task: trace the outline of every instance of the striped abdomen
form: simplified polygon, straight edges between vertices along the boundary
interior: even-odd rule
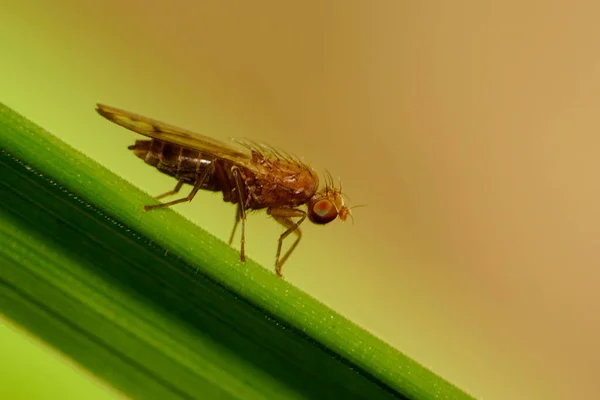
[[[136,140],[135,144],[128,147],[135,155],[146,163],[157,168],[160,171],[179,180],[193,185],[198,177],[208,168],[212,168],[213,159],[197,150],[158,140],[154,139],[150,140]],[[221,186],[213,173],[210,173],[202,186],[202,189],[214,191],[221,191]]]

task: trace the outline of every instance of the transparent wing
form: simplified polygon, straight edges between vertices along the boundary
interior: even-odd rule
[[[203,135],[158,121],[107,105],[97,104],[96,111],[102,116],[115,123],[139,134],[159,140],[172,143],[202,151],[222,158],[226,158],[236,162],[247,162],[250,158],[249,152],[239,150],[227,144]]]

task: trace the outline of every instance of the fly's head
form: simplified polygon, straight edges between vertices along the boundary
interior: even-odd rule
[[[314,195],[307,204],[308,206],[308,217],[313,223],[320,224],[326,224],[338,218],[344,222],[348,216],[352,217],[350,210],[345,204],[340,181],[339,189],[333,187],[331,176],[328,174],[325,188]]]
[[[334,189],[327,189],[318,193],[309,200],[308,205],[308,217],[313,223],[320,224],[326,224],[332,221],[338,217],[344,222],[350,214],[350,209],[344,205],[344,201],[341,193]]]

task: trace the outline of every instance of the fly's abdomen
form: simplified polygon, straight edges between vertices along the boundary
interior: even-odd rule
[[[183,147],[178,145],[154,139],[150,140],[136,140],[135,144],[129,147],[134,153],[139,158],[149,165],[154,166],[160,171],[179,180],[192,184],[195,183],[196,179],[208,168],[212,168],[212,161],[203,156],[200,151]],[[214,174],[210,173],[202,186],[202,189],[209,190],[219,190],[218,183],[214,178]]]

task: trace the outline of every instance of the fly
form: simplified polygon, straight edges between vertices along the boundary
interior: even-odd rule
[[[223,200],[238,205],[233,230],[229,240],[229,246],[233,241],[237,228],[241,223],[241,238],[240,261],[245,263],[245,224],[248,211],[263,209],[286,229],[279,237],[274,271],[280,278],[283,265],[299,243],[302,235],[299,227],[306,218],[316,224],[326,224],[338,218],[344,222],[351,214],[349,208],[345,206],[341,188],[335,188],[331,176],[327,176],[325,188],[319,190],[319,178],[312,168],[295,157],[280,152],[267,146],[239,140],[240,149],[203,135],[116,108],[99,104],[96,109],[99,114],[111,121],[130,130],[150,138],[149,140],[136,140],[135,144],[128,147],[138,157],[161,172],[178,179],[174,189],[155,197],[161,199],[178,193],[185,183],[193,186],[188,196],[166,202],[142,207],[146,211],[166,207],[192,200],[200,189],[223,193]],[[296,239],[285,254],[281,255],[283,240],[294,232]],[[308,211],[300,209],[305,204]]]

